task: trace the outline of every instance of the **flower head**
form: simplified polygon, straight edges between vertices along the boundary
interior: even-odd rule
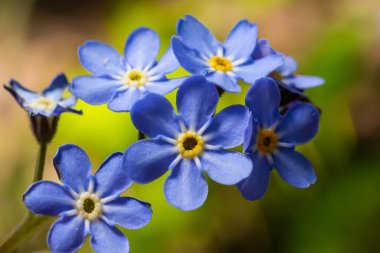
[[[171,79],[167,79],[165,75],[175,71],[179,65],[172,52],[171,48],[168,49],[159,61],[155,61],[159,52],[160,42],[159,38],[156,32],[148,28],[139,28],[131,33],[126,42],[123,57],[112,47],[101,42],[95,41],[88,41],[79,48],[79,57],[81,64],[93,75],[89,76],[80,76],[74,79],[71,89],[74,94],[89,104],[96,105],[108,103],[108,108],[114,111],[129,111],[135,102],[141,99],[147,94],[152,93],[165,94],[177,88],[182,83],[182,78]]]
[[[203,172],[216,182],[227,185],[235,184],[248,176],[252,169],[252,164],[249,158],[238,152],[226,149],[238,146],[243,142],[244,132],[248,124],[249,116],[248,109],[241,105],[235,105],[226,108],[213,117],[219,97],[215,86],[202,76],[194,76],[187,79],[178,90],[177,97],[177,108],[179,113],[177,116],[170,102],[162,96],[154,94],[150,94],[145,98],[134,105],[131,111],[131,118],[137,129],[152,138],[139,141],[130,146],[126,151],[123,158],[123,167],[129,177],[138,183],[148,183],[160,177],[169,169],[170,173],[165,182],[164,190],[167,201],[174,206],[183,210],[192,210],[201,206],[207,198],[208,188]]]
[[[298,93],[302,90],[315,87],[323,84],[325,82],[322,78],[315,76],[304,75],[300,75],[295,73],[298,67],[297,63],[295,59],[289,56],[276,51],[271,48],[269,42],[265,39],[260,39],[258,44],[253,54],[253,59],[261,59],[267,57],[271,55],[279,55],[283,56],[284,60],[283,64],[281,65],[270,74],[271,77],[280,82],[280,85],[284,86],[289,89],[293,92]]]
[[[182,67],[192,74],[199,74],[205,76],[207,80],[212,82],[229,92],[240,92],[241,88],[238,84],[238,80],[243,80],[248,83],[252,83],[257,79],[267,75],[283,63],[282,55],[270,55],[261,59],[253,60],[252,55],[257,43],[257,27],[255,23],[251,23],[246,20],[241,20],[232,30],[223,44],[219,42],[209,30],[194,17],[188,15],[183,19],[179,19],[177,27],[177,34],[179,35],[172,38],[172,45],[174,53]]]
[[[131,229],[136,229],[145,225],[150,221],[152,214],[150,204],[128,197],[119,197],[121,193],[133,183],[121,169],[122,153],[114,153],[105,160],[95,175],[91,176],[91,165],[88,157],[82,149],[75,145],[67,144],[60,147],[54,159],[54,164],[63,186],[49,181],[40,181],[31,185],[24,195],[23,201],[30,211],[37,214],[53,216],[61,216],[51,227],[47,238],[49,246],[52,252],[75,252],[81,247],[85,240],[87,235],[91,235],[90,242],[95,252],[99,253],[108,252],[118,252],[122,253],[129,252],[129,241],[114,225],[118,225]]]
[[[67,79],[64,74],[58,74],[53,80],[49,86],[44,90],[41,93],[32,91],[24,87],[15,80],[11,80],[9,84],[4,86],[5,89],[9,91],[16,100],[31,116],[35,116],[39,115],[41,116],[50,117],[57,116],[64,112],[72,112],[81,114],[81,111],[74,110],[72,107],[76,104],[76,98],[72,96],[68,98],[63,98],[64,91],[68,87],[69,83]]]
[[[294,150],[295,145],[305,143],[309,141],[314,137],[318,130],[319,120],[319,114],[316,108],[310,104],[304,103],[298,103],[290,107],[283,116],[279,114],[280,94],[278,87],[273,79],[267,77],[258,80],[252,85],[247,94],[246,99],[246,104],[251,111],[252,115],[252,119],[248,128],[244,142],[244,149],[249,155],[252,160],[254,169],[248,178],[239,182],[238,187],[241,192],[246,199],[253,200],[261,198],[265,193],[267,189],[269,178],[269,174],[273,167],[276,168],[281,178],[291,185],[301,188],[305,188],[314,183],[316,179],[314,172],[310,163],[302,154]]]

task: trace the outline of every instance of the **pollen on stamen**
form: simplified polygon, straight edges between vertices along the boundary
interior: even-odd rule
[[[128,86],[135,87],[141,87],[145,85],[147,83],[148,79],[147,75],[143,72],[138,70],[131,70],[127,72],[123,78],[122,82],[126,85]]]
[[[41,110],[48,112],[51,112],[56,108],[57,104],[58,103],[53,100],[45,97],[40,97],[30,103],[29,106],[34,109]]]
[[[209,63],[212,68],[217,71],[227,72],[231,71],[233,66],[232,65],[231,61],[224,57],[216,56],[212,56],[214,57],[210,58]]]
[[[203,140],[200,135],[194,132],[190,131],[183,133],[178,137],[177,142],[177,147],[180,154],[185,158],[193,158],[201,154],[203,150],[204,144]]]
[[[260,130],[257,137],[257,148],[261,153],[265,154],[269,154],[276,150],[276,149],[278,145],[278,139],[276,134],[274,131],[267,129],[263,129],[265,130]]]
[[[97,219],[101,216],[103,209],[101,201],[97,195],[93,193],[85,192],[84,192],[77,198],[76,202],[76,206],[77,214],[84,218],[84,219],[92,221]]]

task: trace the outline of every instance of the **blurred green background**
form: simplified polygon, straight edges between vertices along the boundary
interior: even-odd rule
[[[170,0],[111,1],[69,0],[62,1],[54,0],[0,0],[0,81],[5,84],[12,77],[34,90],[42,90],[57,73],[64,71],[70,78],[87,73],[79,64],[76,53],[78,47],[88,39],[98,39],[114,46],[121,51],[129,32],[140,26],[149,26],[158,32],[162,40],[162,53],[166,48],[175,30],[177,19],[188,13],[195,16],[208,26],[221,41],[239,19],[247,18],[258,23],[260,37],[269,39],[274,48],[293,56],[299,61],[300,73],[322,76],[327,81],[324,86],[306,91],[313,101],[323,109],[320,131],[312,142],[299,148],[313,163],[318,179],[317,183],[307,189],[296,189],[284,183],[275,172],[271,174],[270,188],[266,196],[260,201],[251,202],[244,200],[234,186],[221,186],[209,180],[209,198],[200,209],[190,212],[179,211],[166,202],[163,193],[164,177],[148,185],[133,185],[126,194],[152,203],[154,212],[152,222],[140,230],[123,230],[130,240],[131,252],[200,253],[226,252],[343,253],[365,253],[380,252],[380,29],[380,2],[376,0],[238,0],[231,1],[203,0],[182,1]],[[0,93],[0,242],[26,212],[20,198],[32,179],[37,146],[30,131],[27,116],[4,90]],[[74,143],[84,148],[90,156],[95,170],[110,153],[124,150],[138,138],[128,113],[115,113],[102,106],[91,106],[79,101],[77,108],[83,109],[84,115],[63,114],[56,138],[49,147],[45,178],[56,181],[57,177],[52,166],[52,159],[58,146],[67,143]],[[47,227],[21,245],[17,252],[48,252],[45,240]],[[244,94],[224,94],[218,109],[231,104],[244,102]],[[92,252],[88,241],[79,252]],[[179,70],[174,75],[180,75],[186,72]],[[175,93],[168,96],[174,102]],[[245,92],[248,86],[243,84]]]

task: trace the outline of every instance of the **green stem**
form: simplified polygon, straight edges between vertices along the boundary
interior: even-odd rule
[[[36,182],[42,180],[46,154],[47,148],[47,144],[45,143],[41,143],[35,167],[34,178],[33,182]]]
[[[12,233],[5,241],[0,247],[0,252],[4,253],[8,253],[13,252],[13,251],[19,243],[26,239],[38,230],[42,224],[49,220],[50,217],[37,215],[30,213],[28,213],[28,214],[24,219],[15,229]]]
[[[12,252],[17,246],[21,242],[33,234],[43,223],[49,219],[49,217],[45,216],[36,215],[30,212],[29,212],[22,222],[18,225],[7,239],[1,244],[0,248],[0,252],[3,253]],[[40,145],[36,163],[33,182],[36,182],[42,180],[46,155],[47,147],[47,143],[40,143]]]

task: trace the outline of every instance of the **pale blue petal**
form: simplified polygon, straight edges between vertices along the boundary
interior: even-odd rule
[[[152,209],[150,204],[133,198],[127,197],[121,197],[105,204],[104,209],[104,214],[110,222],[121,226],[125,228],[132,229],[136,229],[140,228],[144,226],[151,220],[152,216]]]
[[[115,253],[129,253],[129,242],[127,238],[123,233],[114,226],[111,226],[102,220],[98,220],[90,223],[91,236],[90,243],[93,249],[97,253],[106,253],[110,252]]]
[[[43,91],[43,95],[46,97],[56,101],[60,100],[62,97],[65,89],[68,87],[69,83],[65,75],[63,73],[58,75],[52,80],[52,81],[48,88],[47,88]]]
[[[277,170],[282,179],[292,186],[300,188],[306,188],[315,183],[316,181],[316,177],[312,166],[308,160],[300,153],[290,148],[278,148],[278,152],[273,156],[274,162],[274,166]]]
[[[157,63],[157,64],[152,67],[149,71],[149,75],[153,77],[154,76],[163,76],[170,73],[174,72],[180,66],[178,61],[175,56],[171,47],[171,45],[168,49]]]
[[[89,159],[87,155],[84,150],[77,146],[72,144],[66,144],[59,147],[57,153],[54,158],[53,162],[55,168],[62,183],[63,183],[78,193],[82,190],[87,190],[90,181],[91,175],[91,164]]]
[[[165,182],[164,187],[165,196],[168,202],[175,207],[185,211],[193,210],[199,208],[205,201],[207,197],[208,191],[208,186],[206,180],[201,171],[195,164],[193,160],[184,159],[174,168],[172,170],[170,174],[167,178]]]
[[[61,185],[48,181],[40,181],[31,185],[25,193],[24,192],[23,201],[27,208],[34,213],[43,215],[56,216],[63,212],[70,210],[74,208],[74,199],[66,189]]]
[[[298,66],[298,65],[295,59],[294,58],[289,56],[283,55],[284,61],[284,63],[275,71],[278,71],[283,77],[291,75],[297,70]]]
[[[325,83],[324,79],[316,76],[298,75],[297,75],[290,79],[293,86],[299,89],[306,89],[316,87],[321,85]],[[288,80],[286,79],[283,81],[287,82]]]
[[[108,108],[113,111],[118,112],[126,112],[130,111],[134,104],[138,101],[142,99],[146,93],[146,92],[141,90],[137,88],[132,87],[116,93],[111,99],[108,104]]]
[[[200,159],[203,168],[209,177],[213,180],[221,184],[227,185],[231,185],[236,184],[242,180],[248,177],[252,171],[252,163],[250,159],[245,155],[235,151],[225,150],[206,150]]]
[[[219,86],[224,90],[228,92],[237,93],[239,93],[241,91],[241,87],[240,86],[235,78],[231,76],[226,73],[217,71],[213,71],[215,72],[210,72],[210,73],[206,75],[207,80],[214,83]]]
[[[154,93],[161,94],[159,95],[164,95],[172,91],[180,86],[187,78],[188,77],[183,77],[181,78],[165,79],[160,81],[156,81],[147,83],[145,87],[147,91]]]

